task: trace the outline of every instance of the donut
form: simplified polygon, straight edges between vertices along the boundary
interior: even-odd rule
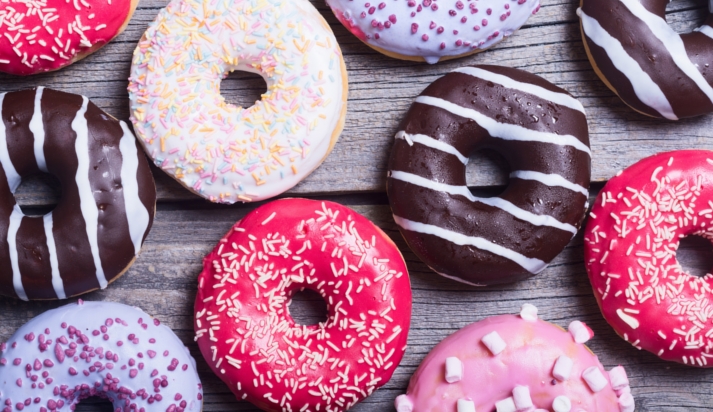
[[[395,399],[396,412],[452,411],[457,412],[491,411],[504,412],[584,412],[634,412],[635,405],[625,370],[621,365],[606,372],[596,356],[584,345],[594,334],[583,322],[571,321],[568,331],[537,318],[537,308],[530,304],[524,304],[521,315],[503,315],[490,317],[462,328],[442,341],[427,355],[411,378],[406,394]]]
[[[713,240],[713,152],[705,150],[684,150],[657,154],[637,162],[606,183],[593,206],[585,231],[585,263],[596,299],[604,317],[619,335],[636,348],[647,350],[665,360],[700,367],[711,367],[707,359],[713,358],[713,338],[710,330],[713,323],[709,302],[712,296],[713,276],[697,277],[686,272],[675,257],[681,238],[694,235]]]
[[[266,204],[252,211],[236,224],[205,259],[195,304],[195,329],[198,346],[213,372],[224,381],[237,398],[249,401],[264,411],[345,411],[383,385],[390,379],[404,355],[411,317],[411,288],[406,265],[400,253],[389,237],[367,219],[349,208],[332,202],[301,199],[283,199]],[[318,292],[327,303],[328,319],[315,325],[297,325],[290,315],[289,306],[295,293],[307,289]]]
[[[135,138],[124,122],[116,120],[93,104],[87,97],[39,87],[35,89],[0,94],[0,171],[0,295],[35,300],[63,299],[105,287],[123,274],[134,261],[151,226],[155,212],[156,190],[148,162],[141,152]],[[13,195],[23,178],[43,173],[53,175],[61,184],[62,194],[55,208],[44,216],[25,216]]]
[[[576,11],[581,20],[581,29],[586,51],[595,71],[608,87],[633,109],[645,115],[673,120],[713,113],[713,72],[709,64],[713,56],[713,15],[709,14],[703,26],[690,33],[679,34],[666,23],[665,11],[670,0],[581,0],[581,8]],[[713,13],[713,2],[709,7]]]
[[[293,187],[319,166],[333,148],[344,126],[347,94],[347,74],[340,48],[329,26],[308,0],[172,0],[151,25],[134,52],[129,88],[132,121],[140,141],[155,164],[193,192],[213,202],[224,203],[259,201],[275,196]],[[236,69],[261,75],[267,84],[268,91],[250,108],[237,107],[226,102],[220,93],[220,80]]]
[[[353,34],[370,47],[388,56],[405,60],[424,61],[431,64],[476,53],[489,48],[511,35],[523,25],[529,17],[539,11],[540,0],[465,0],[449,1],[445,4],[432,0],[411,0],[370,3],[370,0],[326,0],[340,22]]]
[[[537,274],[564,248],[579,229],[587,203],[591,164],[586,117],[581,104],[565,91],[534,75],[520,70],[496,66],[461,67],[432,83],[415,101],[399,126],[389,163],[387,191],[394,218],[405,240],[417,256],[436,272],[459,281],[478,286],[512,282]],[[482,149],[491,149],[502,155],[511,168],[509,184],[500,196],[486,198],[474,196],[467,187],[465,173],[470,154]]]
[[[7,343],[0,344],[0,406],[3,412],[24,411],[39,411],[43,412],[72,410],[84,399],[97,396],[110,400],[116,412],[142,411],[200,412],[202,408],[202,386],[195,367],[195,362],[188,350],[169,327],[137,308],[113,302],[79,302],[69,304],[37,316],[20,328]]]
[[[3,3],[0,10],[0,72],[16,75],[29,75],[61,69],[95,52],[124,31],[138,4],[138,0],[114,0],[95,2],[88,2],[84,0],[47,0],[36,2],[17,0],[10,0]]]

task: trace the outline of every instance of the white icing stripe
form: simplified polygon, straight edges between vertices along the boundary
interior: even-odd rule
[[[713,29],[712,27],[707,25],[704,25],[700,27],[694,30],[698,32],[699,32],[711,38],[713,38]]]
[[[78,189],[80,200],[80,207],[85,222],[86,230],[96,271],[96,276],[100,286],[103,290],[108,284],[103,269],[98,246],[98,210],[89,179],[89,152],[88,129],[87,121],[85,115],[87,109],[88,101],[87,97],[82,96],[83,100],[82,107],[77,113],[71,125],[72,129],[76,134],[75,149],[78,160],[78,166],[75,179]]]
[[[465,74],[498,84],[504,87],[521,91],[569,108],[585,113],[583,106],[578,100],[567,94],[554,92],[533,84],[517,81],[509,77],[491,72],[480,68],[470,67],[461,67],[453,71]]]
[[[28,299],[22,283],[21,274],[19,267],[19,259],[16,242],[17,233],[24,215],[19,206],[15,204],[12,212],[9,218],[9,223],[8,227],[7,240],[12,271],[13,271],[12,278],[15,292],[20,299],[27,301]]]
[[[58,299],[66,299],[66,296],[63,281],[60,275],[58,264],[58,260],[56,246],[53,234],[53,219],[52,212],[51,212],[43,216],[44,229],[47,240],[47,244],[50,261],[52,277],[52,284]]]
[[[404,131],[399,131],[395,136],[396,139],[405,139],[411,147],[415,142],[431,148],[450,154],[455,155],[464,164],[468,164],[469,158],[465,156],[454,147],[446,143],[423,134],[408,134]]]
[[[135,255],[138,255],[141,247],[142,241],[150,220],[149,212],[141,201],[139,196],[138,177],[139,155],[137,150],[135,138],[128,128],[124,121],[120,121],[123,133],[119,146],[122,157],[121,176],[121,181],[123,188],[123,194],[125,206],[125,213],[128,219],[129,229],[130,235],[135,248]]]
[[[663,117],[672,120],[678,120],[678,118],[674,113],[671,105],[667,98],[661,89],[641,67],[625,50],[621,43],[613,37],[602,27],[598,21],[584,13],[581,9],[577,9],[582,21],[582,26],[585,33],[596,45],[604,49],[615,68],[625,75],[630,82],[638,99],[644,104],[659,112]]]
[[[401,227],[406,230],[436,236],[460,246],[472,246],[499,256],[512,261],[519,265],[531,273],[536,274],[543,270],[546,266],[546,263],[539,259],[527,257],[512,250],[491,242],[483,238],[468,236],[432,225],[422,223],[413,221],[393,215],[395,222]]]
[[[501,123],[475,110],[463,107],[439,98],[428,96],[418,96],[415,102],[441,108],[448,111],[456,115],[476,121],[480,126],[487,130],[492,137],[506,140],[529,141],[534,141],[565,146],[571,146],[592,156],[589,147],[574,136],[568,135],[559,135],[552,133],[543,132],[527,129],[517,125]]]
[[[6,128],[2,119],[0,117],[0,163],[2,166],[5,173],[10,190],[13,194],[21,182],[21,178],[17,172],[10,158],[7,143]],[[2,111],[3,102],[6,94],[2,93],[0,96],[0,114]]]
[[[45,135],[41,107],[41,103],[44,87],[38,87],[36,90],[34,104],[34,111],[29,126],[34,138],[34,143],[33,145],[35,158],[38,166],[41,171],[48,172],[43,148],[45,140]]]
[[[520,208],[510,202],[498,197],[486,198],[480,198],[473,196],[469,189],[465,186],[457,186],[436,182],[410,173],[399,171],[391,171],[390,177],[399,180],[425,188],[450,194],[463,196],[474,202],[478,202],[484,204],[500,209],[510,214],[519,219],[536,226],[547,226],[570,232],[576,235],[577,229],[572,225],[561,222],[551,216],[535,214]]]
[[[562,187],[582,194],[588,197],[590,192],[582,186],[571,182],[567,180],[562,176],[557,174],[546,174],[534,171],[513,171],[510,175],[510,177],[525,180],[532,180],[537,181],[548,186],[553,186]]]
[[[673,30],[665,20],[657,15],[650,12],[641,4],[640,0],[620,0],[622,4],[628,8],[634,15],[645,23],[653,34],[662,42],[671,56],[675,63],[699,88],[709,99],[713,104],[713,89],[693,63],[688,56],[685,46],[680,35]]]

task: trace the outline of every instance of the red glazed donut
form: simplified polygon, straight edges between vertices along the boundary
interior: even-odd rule
[[[680,239],[693,234],[713,240],[713,151],[689,150],[663,153],[642,160],[609,181],[598,196],[585,232],[585,262],[596,298],[604,316],[617,333],[634,346],[651,352],[666,360],[702,367],[713,366],[708,359],[713,357],[712,310],[710,303],[713,278],[711,274],[698,278],[685,272],[675,258]]]
[[[335,203],[300,199],[286,199],[269,203],[254,210],[234,226],[205,259],[195,306],[195,331],[199,348],[212,369],[238,397],[249,401],[266,411],[345,411],[389,380],[404,354],[411,316],[411,292],[407,270],[402,256],[391,240],[371,222],[351,209]],[[305,288],[317,291],[327,301],[328,321],[315,325],[297,325],[288,313],[292,294]]]
[[[96,51],[124,31],[138,3],[138,0],[106,0],[89,2],[85,0],[47,0],[40,2],[11,0],[4,2],[0,11],[0,71],[17,75],[28,75],[60,69],[77,61]]]

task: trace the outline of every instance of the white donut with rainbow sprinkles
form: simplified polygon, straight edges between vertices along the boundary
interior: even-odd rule
[[[110,399],[115,412],[146,412],[150,411],[183,412],[200,412],[203,404],[202,386],[195,368],[195,362],[184,345],[170,329],[137,308],[117,303],[105,302],[86,302],[80,301],[41,314],[17,330],[7,343],[0,344],[0,406],[2,412],[49,412],[74,410],[76,405],[86,398],[97,396]]]
[[[194,192],[214,202],[223,203],[259,201],[275,196],[293,187],[319,166],[331,150],[343,128],[347,95],[347,76],[342,54],[332,31],[317,10],[306,0],[172,0],[149,27],[134,53],[129,88],[132,121],[140,141],[156,165]],[[268,90],[253,107],[243,108],[227,103],[220,93],[220,81],[234,70],[256,73],[265,79]]]

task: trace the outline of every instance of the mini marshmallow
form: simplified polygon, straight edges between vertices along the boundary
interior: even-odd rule
[[[624,367],[622,365],[613,368],[608,372],[612,387],[615,390],[620,390],[625,387],[629,386],[629,381]]]
[[[397,412],[413,412],[413,403],[410,398],[406,395],[403,394],[398,396],[395,400],[395,407]]]
[[[585,343],[593,337],[593,332],[587,325],[582,322],[578,321],[574,321],[569,324],[568,329],[576,343]]]
[[[481,340],[482,342],[489,350],[493,355],[497,355],[503,351],[507,346],[505,342],[497,332],[493,331],[484,336]]]
[[[572,406],[571,402],[569,398],[565,396],[559,396],[554,399],[552,404],[552,408],[554,412],[569,412]]]
[[[552,374],[558,381],[564,381],[569,379],[574,364],[572,359],[564,355],[558,356],[558,358],[554,366]]]
[[[513,398],[514,402],[517,412],[527,411],[534,407],[531,397],[529,387],[525,386],[517,385],[513,390]]]
[[[515,405],[514,401],[512,397],[510,397],[499,401],[495,403],[496,411],[497,412],[517,412],[517,409]]]
[[[473,401],[465,399],[458,399],[457,402],[457,412],[476,412],[475,406]]]
[[[463,365],[459,358],[455,357],[448,357],[445,361],[445,378],[446,382],[450,383],[454,383],[460,381],[463,376]]]
[[[618,397],[620,397],[626,393],[631,393],[631,389],[630,386],[626,386],[618,390],[614,390]]]
[[[633,397],[630,393],[626,393],[619,397],[618,402],[620,408],[620,412],[635,412],[635,402]]]
[[[582,373],[582,377],[588,385],[592,391],[596,393],[600,391],[606,387],[608,382],[606,378],[599,368],[594,366],[588,368]]]
[[[522,305],[520,313],[520,317],[524,320],[532,322],[538,320],[538,311],[537,307],[528,303]]]

